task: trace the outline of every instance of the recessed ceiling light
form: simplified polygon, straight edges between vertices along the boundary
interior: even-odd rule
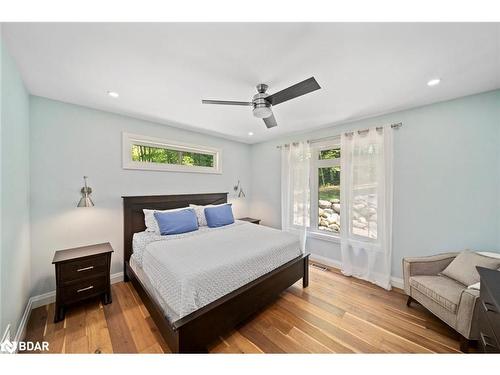
[[[248,132],[248,133],[249,136],[253,136],[255,134],[252,132]]]
[[[107,93],[110,97],[114,98],[118,98],[119,96],[120,95],[116,92],[112,91],[108,91]]]
[[[435,86],[439,84],[440,83],[440,79],[438,78],[434,78],[436,79],[432,79],[427,82],[427,85],[430,86]]]

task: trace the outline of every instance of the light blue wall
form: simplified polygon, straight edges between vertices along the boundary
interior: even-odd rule
[[[11,323],[11,333],[15,333],[30,294],[30,227],[29,192],[29,97],[17,68],[5,48],[0,42],[1,56],[1,262],[1,273],[0,298],[2,302],[1,311],[0,334],[3,334],[7,324]]]
[[[250,177],[250,146],[248,145],[177,128],[33,96],[31,100],[31,172],[32,277],[33,295],[55,290],[54,271],[51,262],[55,250],[89,244],[110,241],[115,250],[112,259],[112,274],[122,271],[123,239],[122,195],[139,195],[212,192],[230,192],[236,217],[248,216],[247,203],[251,200]],[[129,170],[122,169],[122,132],[125,132],[214,147],[222,149],[222,174],[187,173]],[[75,208],[80,196],[79,190],[83,184],[82,175],[89,175],[89,183],[93,190],[94,208]],[[233,187],[240,179],[247,195],[246,199],[235,198]]]
[[[449,250],[459,250],[467,248],[500,252],[500,91],[494,91],[341,125],[327,127],[322,130],[252,146],[252,196],[251,215],[262,219],[264,224],[280,228],[280,154],[275,145],[294,140],[311,139],[340,134],[347,129],[361,129],[378,125],[403,122],[403,128],[394,131],[394,207],[393,230],[393,260],[392,275],[401,277],[401,261],[404,256],[426,255]],[[310,238],[306,247],[313,253],[334,260],[340,260],[339,244]]]

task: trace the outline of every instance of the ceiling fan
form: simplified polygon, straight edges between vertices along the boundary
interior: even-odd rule
[[[262,118],[267,128],[271,128],[277,126],[277,123],[272,111],[272,106],[274,106],[284,102],[312,92],[321,88],[313,76],[310,78],[305,80],[280,91],[273,94],[267,94],[268,85],[264,84],[259,84],[256,86],[258,93],[253,96],[253,100],[249,102],[239,101],[211,100],[202,100],[203,104],[236,105],[245,106],[253,106],[253,114],[255,117]]]

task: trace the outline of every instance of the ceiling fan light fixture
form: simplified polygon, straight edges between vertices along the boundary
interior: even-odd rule
[[[263,119],[265,125],[268,129],[276,127],[277,125],[276,119],[272,111],[272,107],[279,104],[312,92],[321,88],[320,86],[314,77],[310,77],[310,78],[288,87],[282,90],[269,95],[267,92],[268,86],[261,83],[256,86],[257,92],[253,97],[252,102],[219,100],[202,100],[203,104],[236,105],[239,106],[253,106],[253,114],[255,117]],[[247,134],[250,136],[254,133],[250,132]]]
[[[270,107],[268,106],[255,106],[254,110],[253,108],[253,113],[255,117],[262,118],[266,118],[271,116],[272,115],[272,111]]]

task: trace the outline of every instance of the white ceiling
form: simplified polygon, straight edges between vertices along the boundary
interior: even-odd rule
[[[329,124],[385,113],[485,91],[500,88],[500,24],[370,23],[130,23],[3,23],[3,36],[10,52],[17,62],[28,89],[32,94],[218,135],[250,143],[271,139],[288,133],[306,131]],[[268,83],[270,94],[312,76],[316,78],[322,89],[273,108],[279,127],[267,130],[262,120],[253,117],[250,107],[202,105],[201,98],[250,101],[257,83]],[[435,87],[428,87],[425,82],[434,77],[441,77],[442,83]],[[109,90],[117,91],[121,96],[114,100],[105,94]]]

